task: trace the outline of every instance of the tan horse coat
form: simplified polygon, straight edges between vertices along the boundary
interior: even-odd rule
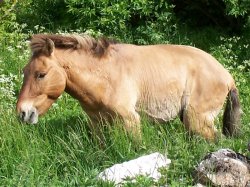
[[[29,122],[36,122],[35,114],[40,115],[46,112],[49,107],[64,90],[77,99],[81,104],[86,113],[94,120],[102,118],[120,116],[124,121],[125,128],[135,136],[140,135],[140,111],[144,112],[154,119],[161,121],[168,121],[179,115],[188,131],[198,133],[208,139],[215,139],[217,132],[214,126],[214,120],[222,108],[228,94],[230,100],[225,112],[223,132],[230,135],[235,133],[240,116],[240,108],[237,90],[233,78],[225,68],[215,59],[207,53],[194,47],[178,45],[158,45],[140,46],[128,44],[120,44],[103,40],[98,41],[90,37],[49,35],[34,35],[31,44],[33,55],[29,63],[24,69],[24,81],[17,105],[17,110],[23,120]]]

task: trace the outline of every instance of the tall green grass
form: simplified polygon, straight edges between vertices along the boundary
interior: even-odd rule
[[[242,106],[244,113],[242,117],[242,134],[238,137],[221,139],[215,143],[206,142],[202,137],[197,136],[189,137],[179,119],[161,125],[153,123],[144,116],[142,120],[142,143],[138,146],[133,143],[127,136],[122,129],[122,123],[111,125],[103,124],[102,129],[105,139],[105,144],[101,147],[98,140],[91,134],[86,115],[82,110],[77,102],[65,93],[40,121],[38,125],[29,125],[20,123],[17,118],[15,112],[15,104],[17,95],[21,85],[22,80],[21,69],[27,63],[29,54],[27,46],[25,43],[26,36],[17,36],[13,35],[0,44],[0,82],[1,86],[0,95],[0,180],[0,186],[113,186],[113,183],[104,183],[96,179],[97,174],[105,168],[117,163],[129,160],[140,156],[146,154],[157,151],[167,155],[172,161],[170,168],[166,171],[162,171],[163,175],[162,179],[156,184],[149,179],[139,176],[136,184],[129,183],[125,186],[150,186],[154,185],[159,186],[167,183],[171,186],[191,186],[195,183],[192,175],[194,168],[207,153],[222,148],[229,148],[246,155],[248,154],[246,147],[250,133],[250,118],[249,114],[250,108],[249,86],[250,80],[249,72],[242,71],[227,64],[235,78],[240,92]],[[224,43],[217,37],[216,42],[210,38],[205,41],[210,41],[208,50],[216,56],[221,61],[225,61],[227,56],[219,51]],[[196,37],[201,38],[202,35],[191,38],[183,39],[187,36],[180,36],[180,41],[186,44],[189,42],[193,44]],[[221,128],[221,120],[216,120],[217,126]],[[202,37],[210,35],[205,32]]]

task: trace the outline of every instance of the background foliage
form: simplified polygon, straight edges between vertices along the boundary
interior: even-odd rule
[[[208,152],[227,147],[246,155],[249,154],[246,147],[250,132],[250,119],[249,115],[250,107],[250,5],[250,0],[166,0],[126,0],[122,1],[114,0],[43,0],[5,0],[0,2],[0,156],[0,186],[112,186],[112,184],[102,184],[94,178],[102,169],[115,163],[125,161],[155,151],[167,154],[172,161],[170,168],[164,173],[164,177],[156,184],[148,179],[139,178],[136,186],[160,186],[167,183],[171,186],[190,186],[194,184],[192,173],[195,166]],[[42,32],[56,33],[75,32],[86,32],[96,37],[102,35],[111,37],[126,43],[144,44],[167,43],[172,43],[196,46],[210,53],[233,74],[240,92],[240,97],[244,114],[242,118],[242,133],[240,137],[223,139],[215,143],[209,143],[200,137],[189,138],[186,133],[179,119],[160,126],[154,126],[146,119],[142,119],[143,133],[143,145],[137,150],[119,127],[104,125],[102,130],[106,138],[106,145],[102,150],[89,131],[86,115],[81,109],[78,103],[69,96],[65,94],[55,103],[46,116],[40,121],[38,126],[31,126],[20,124],[15,115],[15,103],[22,81],[22,69],[29,59],[29,53],[28,40],[32,34]],[[221,120],[217,120],[217,125],[220,130]]]

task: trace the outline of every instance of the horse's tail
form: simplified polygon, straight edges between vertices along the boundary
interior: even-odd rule
[[[238,134],[240,129],[240,119],[242,111],[241,110],[238,91],[235,87],[231,89],[228,94],[227,99],[226,105],[223,117],[223,134],[227,136],[233,136]]]

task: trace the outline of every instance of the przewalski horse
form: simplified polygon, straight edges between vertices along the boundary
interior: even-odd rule
[[[65,91],[78,100],[85,111],[93,121],[105,118],[118,116],[123,119],[125,129],[134,136],[140,136],[140,111],[159,121],[168,121],[179,116],[188,131],[199,134],[209,140],[215,140],[217,131],[214,125],[214,120],[221,110],[227,97],[227,101],[223,119],[223,134],[228,135],[233,135],[237,132],[240,119],[240,106],[238,94],[234,80],[227,70],[215,59],[207,53],[194,47],[179,45],[155,45],[141,46],[117,43],[103,39],[97,40],[89,36],[71,35],[54,35],[40,34],[33,36],[30,44],[32,53],[29,63],[24,68],[24,78],[17,104],[17,111],[22,121],[30,123],[37,123],[39,116],[45,113],[56,99]]]

